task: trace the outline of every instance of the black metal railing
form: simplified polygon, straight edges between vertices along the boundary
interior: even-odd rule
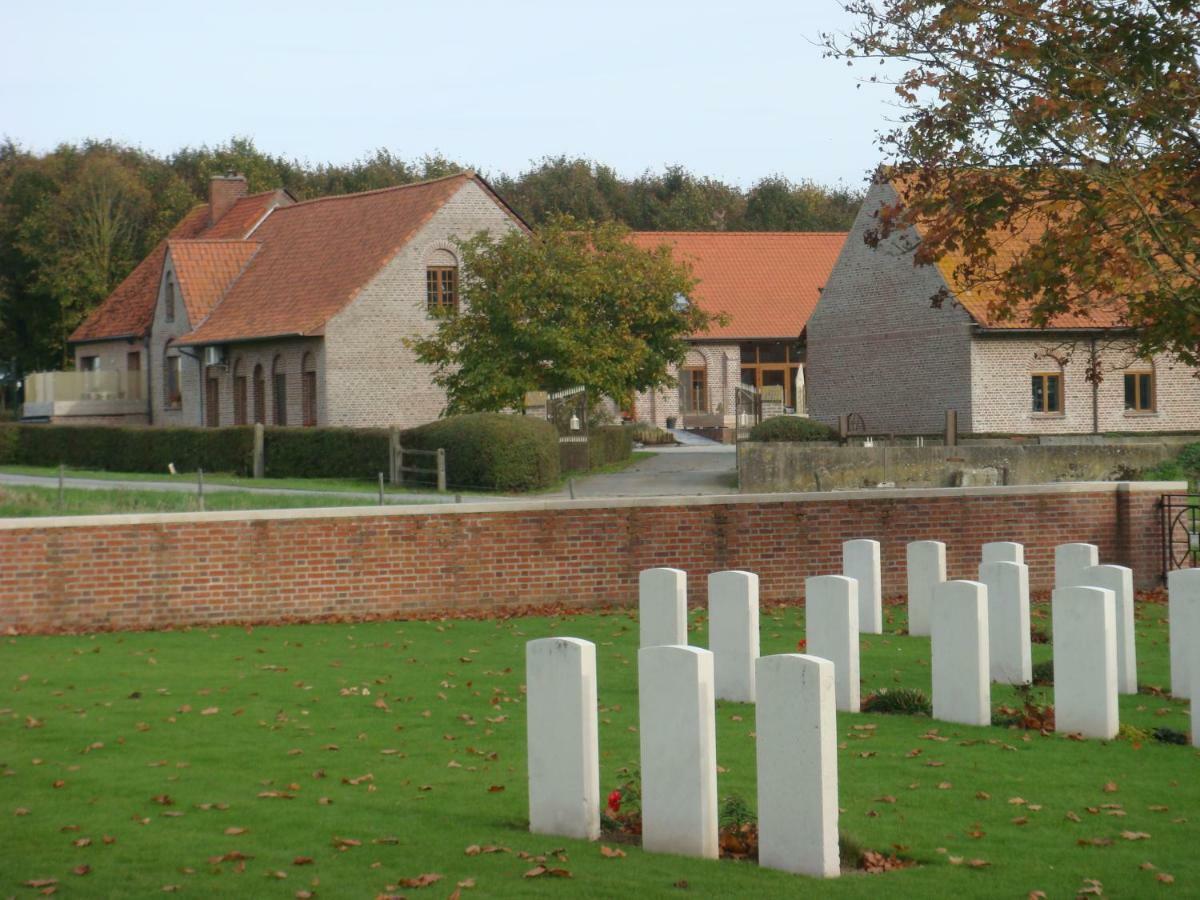
[[[1200,563],[1200,494],[1165,494],[1160,499],[1163,575],[1164,581],[1169,572],[1176,569],[1197,567]]]

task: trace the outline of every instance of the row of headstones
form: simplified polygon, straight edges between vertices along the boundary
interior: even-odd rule
[[[756,733],[759,865],[795,873],[828,878],[839,874],[837,758],[833,662],[808,655],[784,654],[755,658],[753,669],[757,688]],[[641,771],[642,846],[646,851],[715,858],[719,855],[715,706],[715,652],[679,644],[641,647],[638,653],[639,726]],[[530,830],[535,833],[593,840],[600,835],[600,805],[595,644],[577,638],[559,637],[529,641],[526,647],[526,671]]]

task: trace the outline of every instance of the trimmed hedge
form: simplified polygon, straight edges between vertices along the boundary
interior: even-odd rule
[[[632,454],[633,439],[629,428],[621,425],[602,425],[590,429],[588,446],[589,454],[589,468],[594,468],[629,459]]]
[[[0,425],[0,462],[19,465],[50,466],[64,465],[76,468],[134,472],[167,472],[170,462],[180,471],[192,471],[202,468],[207,471],[249,474],[252,465],[253,427],[207,428],[180,428],[65,425]]]
[[[265,431],[265,476],[276,478],[316,478],[323,477],[375,479],[379,472],[389,473],[389,432],[385,429],[267,427]]]
[[[493,413],[476,413],[443,419],[405,431],[401,438],[402,445],[412,449],[435,450],[443,447],[446,452],[447,480],[449,487],[506,491],[525,491],[548,487],[558,480],[560,472],[557,430],[547,421],[531,417]]]
[[[764,420],[751,429],[749,437],[750,441],[772,442],[795,441],[829,441],[837,439],[837,433],[835,429],[807,418],[792,416],[776,416]]]

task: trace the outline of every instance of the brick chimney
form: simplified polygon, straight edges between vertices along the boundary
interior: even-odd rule
[[[211,178],[209,190],[209,225],[214,224],[229,210],[239,198],[248,195],[248,184],[244,175],[230,173],[223,176],[215,176]]]

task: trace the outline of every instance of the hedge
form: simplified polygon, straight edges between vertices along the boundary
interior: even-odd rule
[[[405,431],[400,439],[404,447],[427,450],[445,449],[448,487],[509,491],[525,491],[548,487],[557,481],[560,473],[557,429],[547,421],[531,417],[493,413],[476,413],[443,419]]]
[[[180,471],[203,470],[249,474],[252,466],[253,427],[207,428],[167,428],[136,426],[131,427],[74,425],[64,426],[38,424],[0,426],[0,462],[19,465],[52,466],[63,465],[78,468],[133,472],[167,472],[171,463]]]
[[[375,479],[379,472],[389,473],[389,432],[385,429],[267,427],[265,431],[265,476],[276,478],[352,478]]]
[[[589,455],[589,468],[594,468],[629,459],[632,453],[632,435],[629,429],[621,425],[603,425],[590,428],[588,445]]]
[[[794,441],[825,441],[836,440],[837,434],[835,429],[810,419],[796,416],[776,416],[764,420],[753,427],[748,435],[751,441],[773,442]]]

